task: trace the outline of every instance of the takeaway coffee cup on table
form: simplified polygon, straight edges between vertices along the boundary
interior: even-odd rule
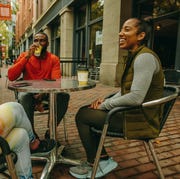
[[[79,85],[87,85],[88,81],[88,72],[87,68],[81,67],[79,69],[78,67],[77,73]]]

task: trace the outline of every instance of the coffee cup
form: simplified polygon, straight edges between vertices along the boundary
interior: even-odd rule
[[[87,85],[88,81],[88,72],[87,68],[78,68],[77,73],[78,81],[79,85],[83,85],[81,86],[86,85]]]
[[[35,49],[34,55],[37,57],[39,57],[41,55],[42,47],[41,45],[38,45]]]

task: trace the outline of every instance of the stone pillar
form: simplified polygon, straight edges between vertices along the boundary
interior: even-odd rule
[[[106,0],[105,2],[104,0],[103,30],[103,35],[102,56],[102,61],[100,67],[100,79],[101,83],[112,86],[120,86],[120,80],[122,75],[123,67],[123,62],[122,57],[127,53],[124,51],[119,49],[119,34],[120,28],[125,19],[131,17],[131,0]]]
[[[72,57],[73,51],[72,52],[73,47],[72,49],[73,43],[73,24],[74,26],[73,19],[73,13],[71,9],[67,8],[63,9],[60,13],[61,19],[60,18],[61,22],[60,25],[61,23],[60,31],[61,29],[60,35],[61,33],[60,38],[61,43],[60,46],[60,56],[63,57]]]

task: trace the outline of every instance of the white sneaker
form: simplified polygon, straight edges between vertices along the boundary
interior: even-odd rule
[[[71,175],[75,177],[80,179],[85,178],[91,178],[92,171],[92,167],[86,162],[79,166],[71,167],[69,171]],[[111,158],[107,159],[109,160],[100,160],[98,168],[96,174],[95,178],[98,178],[103,176],[110,172],[118,166],[116,165],[118,165],[116,161],[115,161]]]

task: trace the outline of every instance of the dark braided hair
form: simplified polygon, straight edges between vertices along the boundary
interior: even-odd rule
[[[131,19],[135,19],[137,23],[136,22],[136,26],[138,29],[137,34],[141,34],[139,33],[144,32],[145,34],[145,35],[144,39],[140,42],[142,44],[140,45],[147,44],[148,40],[149,40],[151,31],[151,27],[149,22],[142,19],[137,18],[133,18]]]

